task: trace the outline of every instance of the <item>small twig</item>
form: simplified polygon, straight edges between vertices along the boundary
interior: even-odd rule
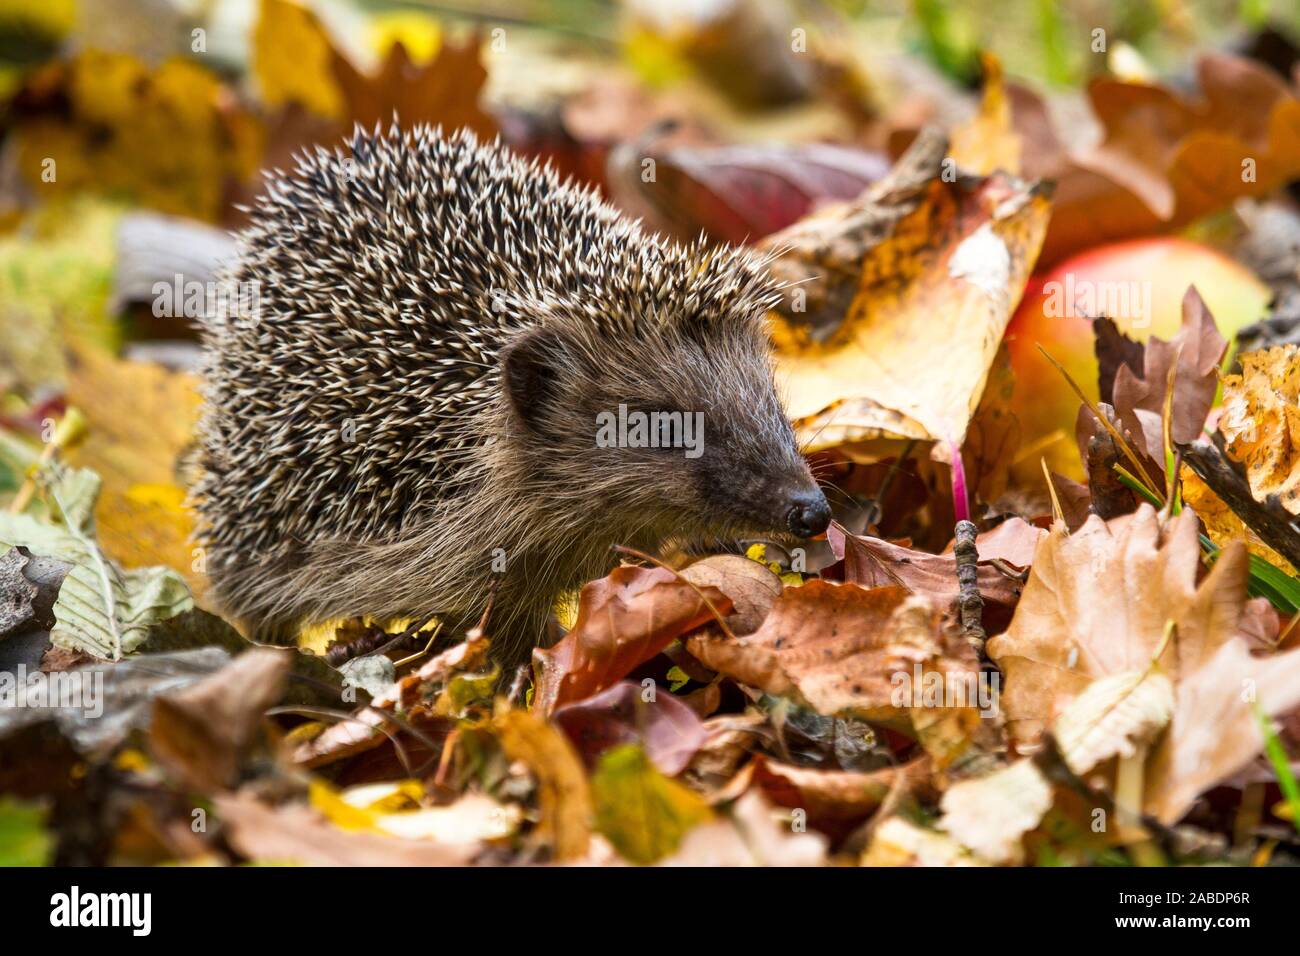
[[[975,539],[977,532],[976,526],[970,520],[962,520],[956,523],[954,550],[959,591],[958,599],[962,629],[967,640],[983,659],[986,633],[982,625],[982,613],[984,605],[978,586],[978,551]]]
[[[1288,512],[1276,495],[1269,495],[1262,503],[1253,496],[1247,479],[1240,465],[1229,458],[1221,447],[1222,437],[1216,434],[1214,443],[1198,441],[1178,446],[1185,462],[1205,483],[1266,544],[1283,556],[1293,567],[1300,568],[1300,534],[1296,525],[1297,517]]]

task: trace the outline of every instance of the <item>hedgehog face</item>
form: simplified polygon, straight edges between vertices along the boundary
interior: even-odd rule
[[[773,385],[767,342],[760,319],[725,322],[634,325],[623,348],[614,348],[610,337],[591,343],[591,332],[553,321],[517,336],[502,350],[502,386],[514,426],[512,436],[532,463],[538,484],[559,489],[582,488],[594,508],[610,504],[609,526],[622,529],[626,542],[687,534],[730,535],[774,532],[808,538],[825,530],[831,513],[799,450]]]

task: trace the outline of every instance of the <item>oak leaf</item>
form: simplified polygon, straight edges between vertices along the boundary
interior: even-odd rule
[[[1264,746],[1252,707],[1255,699],[1267,714],[1283,713],[1300,704],[1300,653],[1292,651],[1256,658],[1241,632],[1247,628],[1246,552],[1239,544],[1224,548],[1207,578],[1197,585],[1200,550],[1196,515],[1187,510],[1162,525],[1154,509],[1144,503],[1135,513],[1105,522],[1094,515],[1072,535],[1059,523],[1039,547],[1030,577],[1008,631],[989,640],[988,653],[1005,674],[1001,703],[1012,738],[1023,747],[1037,744],[1046,728],[1097,680],[1157,668],[1174,683],[1174,706],[1167,730],[1155,739],[1146,762],[1144,810],[1167,824],[1177,822],[1199,794],[1248,764]]]

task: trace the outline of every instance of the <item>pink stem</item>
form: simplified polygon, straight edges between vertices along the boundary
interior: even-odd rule
[[[949,442],[949,447],[951,458],[952,492],[956,521],[969,520],[969,506],[965,472],[960,449],[955,443]]]

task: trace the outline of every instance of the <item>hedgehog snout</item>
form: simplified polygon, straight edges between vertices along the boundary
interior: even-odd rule
[[[789,531],[799,538],[810,538],[825,532],[831,520],[831,511],[828,503],[820,488],[814,486],[809,489],[802,489],[790,496],[790,502],[786,520]]]

